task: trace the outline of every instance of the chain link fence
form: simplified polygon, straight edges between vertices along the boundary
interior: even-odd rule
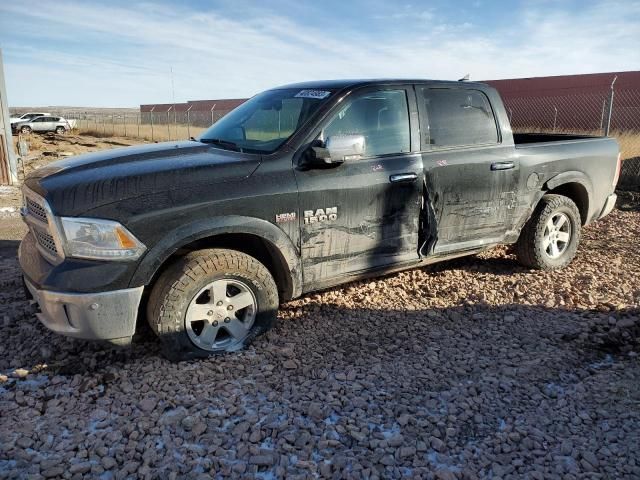
[[[640,90],[619,90],[608,89],[600,92],[580,93],[569,93],[560,96],[536,97],[505,97],[504,102],[514,132],[574,133],[601,136],[608,134],[618,140],[623,161],[619,183],[619,187],[640,187]]]
[[[178,140],[186,140],[199,134],[227,113],[227,111],[176,111],[172,110],[136,113],[123,112],[113,113],[78,111],[50,112],[66,119],[78,133],[104,137],[120,136],[134,138],[138,138],[152,142]]]
[[[548,96],[535,96],[531,94],[522,97],[504,96],[504,102],[514,132],[573,133],[601,136],[608,134],[618,140],[623,160],[619,186],[640,188],[640,90],[625,89],[617,91],[612,88],[596,92],[573,92],[566,90],[567,94]],[[102,137],[119,136],[138,138],[151,141],[185,140],[198,135],[228,112],[219,110],[183,110],[172,107],[162,111],[106,113],[86,111],[50,112],[68,119],[78,132]]]

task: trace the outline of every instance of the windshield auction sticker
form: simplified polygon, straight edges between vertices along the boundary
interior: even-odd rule
[[[302,90],[295,95],[296,98],[304,98],[323,99],[329,96],[331,92],[327,91],[317,90]]]

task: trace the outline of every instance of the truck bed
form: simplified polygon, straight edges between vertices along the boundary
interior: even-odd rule
[[[534,173],[537,175],[544,171],[547,178],[563,175],[575,182],[582,184],[586,190],[588,214],[582,219],[587,223],[597,219],[609,195],[613,193],[619,149],[616,140],[610,137],[598,137],[594,136],[535,133],[520,133],[513,135],[517,153],[520,163],[521,175],[525,178]]]

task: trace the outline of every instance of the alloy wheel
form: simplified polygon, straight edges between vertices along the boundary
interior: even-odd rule
[[[568,217],[563,213],[556,213],[547,221],[543,237],[543,248],[545,252],[550,258],[555,259],[559,258],[566,250],[569,244],[571,237],[571,223]]]
[[[255,320],[257,309],[257,301],[252,291],[244,282],[234,279],[220,279],[212,282],[200,290],[194,297],[188,306],[185,318],[185,327],[190,340],[199,348],[209,351],[228,349],[234,344],[242,342],[248,334]]]

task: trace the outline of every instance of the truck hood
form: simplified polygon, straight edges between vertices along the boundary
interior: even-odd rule
[[[90,210],[112,203],[136,197],[173,190],[192,189],[199,186],[242,180],[251,175],[260,164],[261,156],[224,150],[194,141],[182,141],[142,145],[102,151],[78,156],[52,163],[31,173],[25,180],[26,186],[46,198],[54,212],[59,215],[78,216]]]

